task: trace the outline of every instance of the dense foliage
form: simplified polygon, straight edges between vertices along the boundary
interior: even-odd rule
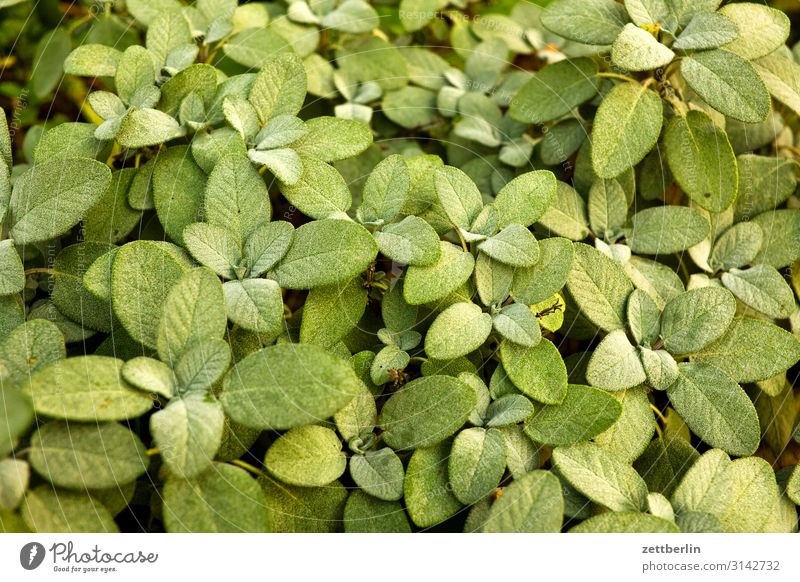
[[[791,49],[791,19],[766,3],[707,0],[572,0],[471,3],[466,0],[304,0],[238,4],[235,0],[76,2],[1,0],[0,144],[0,531],[268,531],[781,532],[797,531],[800,490],[797,363],[800,358],[800,202],[795,195],[800,154],[800,46]]]

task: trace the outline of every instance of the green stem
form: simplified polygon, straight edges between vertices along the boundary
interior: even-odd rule
[[[24,271],[25,276],[37,274],[44,274],[52,276],[56,274],[56,270],[49,268],[31,268]]]
[[[601,72],[596,75],[602,78],[606,78],[622,80],[630,82],[638,82],[632,78],[625,75],[609,72]]]
[[[259,477],[266,475],[263,472],[254,466],[246,462],[239,459],[236,459],[229,462],[232,464],[238,466]]]

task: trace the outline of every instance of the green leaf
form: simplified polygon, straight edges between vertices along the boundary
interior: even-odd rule
[[[677,381],[666,391],[672,404],[694,433],[711,446],[723,449],[730,454],[740,456],[753,454],[757,448],[760,440],[760,433],[758,419],[755,408],[745,392],[733,381],[729,379],[716,368],[701,362],[679,364],[680,373]]]
[[[550,31],[558,35],[583,44],[600,45],[608,45],[612,43],[628,20],[624,7],[613,0],[587,0],[578,4],[570,0],[556,0],[548,5],[541,15],[541,22]]]
[[[731,206],[736,199],[738,188],[738,167],[734,152],[724,131],[718,127],[708,115],[700,111],[689,111],[686,116],[676,115],[669,124],[665,134],[664,143],[669,166],[678,183],[687,195],[698,205],[712,212],[722,212]]]
[[[265,468],[274,476],[282,481],[293,485],[306,486],[324,486],[338,479],[346,469],[347,459],[341,449],[343,444],[331,429],[313,425],[293,428],[273,443],[268,450],[264,462]]]
[[[146,36],[146,47],[153,55],[154,60],[159,67],[164,64],[169,54],[172,50],[191,42],[191,32],[188,22],[178,10],[161,10],[157,9],[157,13],[148,24]]]
[[[163,509],[165,526],[168,532],[179,533],[257,533],[266,531],[267,525],[266,501],[264,494],[256,481],[245,470],[223,463],[216,463],[207,470],[191,479],[184,479],[173,477],[168,478],[163,488]]]
[[[609,241],[617,239],[627,219],[628,205],[626,194],[617,180],[596,180],[589,191],[589,218],[592,229],[597,236]]]
[[[66,352],[63,335],[55,324],[45,319],[32,319],[17,326],[6,335],[0,346],[0,362],[4,370],[0,375],[8,374],[1,380],[8,386],[14,385],[23,386],[28,380],[31,373],[48,364],[66,358]]]
[[[419,266],[429,266],[435,263],[441,256],[440,241],[438,234],[425,220],[416,216],[408,216],[398,223],[388,225],[374,233],[375,238],[381,253],[398,263]]]
[[[11,227],[9,234],[17,245],[25,245],[58,237],[66,233],[81,220],[86,213],[101,197],[111,182],[111,172],[105,164],[85,158],[65,158],[34,165],[15,180],[10,202]]]
[[[4,456],[12,451],[20,437],[27,432],[34,419],[34,415],[29,398],[16,389],[0,386],[0,454]]]
[[[189,153],[188,146],[174,146],[159,155],[153,174],[153,191],[154,203],[159,220],[170,238],[179,243],[183,243],[182,234],[187,225],[200,221],[203,209],[203,193],[207,186],[206,175],[194,161]]]
[[[346,0],[332,11],[321,18],[321,26],[349,33],[361,33],[368,32],[379,25],[379,17],[374,8],[369,4],[363,0]]]
[[[157,412],[150,418],[150,429],[163,460],[173,476],[191,478],[201,473],[209,467],[221,444],[224,425],[224,415],[221,405],[213,396],[199,393],[190,393],[180,398],[172,400],[164,409]]]
[[[762,229],[756,222],[742,222],[733,226],[724,232],[713,245],[709,263],[712,268],[720,268],[726,270],[740,268],[751,263],[755,258],[762,245],[764,237]]]
[[[593,169],[600,178],[614,178],[640,162],[656,143],[661,132],[663,108],[662,101],[656,93],[636,83],[624,82],[617,85],[608,93],[598,109],[594,122],[591,156]]]
[[[140,88],[153,86],[156,78],[155,64],[151,54],[143,46],[133,45],[124,50],[116,66],[115,85],[119,98],[126,103],[131,103],[133,96]]]
[[[151,348],[156,348],[158,331],[165,299],[171,289],[189,269],[189,261],[179,248],[169,243],[153,241],[139,240],[121,246],[114,258],[111,276],[112,302],[115,315],[132,338]]]
[[[720,47],[738,38],[741,33],[736,23],[722,12],[701,12],[695,16],[678,36],[672,47],[676,49],[685,50],[711,49]]]
[[[528,398],[520,394],[508,394],[495,399],[487,408],[485,414],[486,420],[485,424],[486,428],[503,427],[514,425],[519,422],[527,420],[534,413],[534,407]]]
[[[589,233],[588,220],[586,214],[586,205],[583,199],[573,188],[564,182],[557,181],[557,192],[552,204],[540,218],[538,222],[554,233],[558,235],[574,241],[584,240]]]
[[[121,376],[122,360],[104,356],[89,355],[72,357],[54,362],[34,372],[24,390],[29,396],[36,412],[50,417],[81,421],[108,421],[135,418],[149,411],[154,403],[150,396],[129,386]]]
[[[687,442],[680,438],[674,438],[664,439],[660,438],[652,441],[642,455],[635,461],[634,466],[647,483],[650,491],[658,492],[670,497],[688,470],[700,456],[694,448]]]
[[[598,386],[607,390],[626,390],[643,383],[647,378],[639,356],[639,352],[630,342],[624,330],[618,329],[608,334],[600,343],[593,352],[586,370],[586,378],[592,386]]]
[[[795,300],[794,295],[786,280],[775,268],[768,265],[761,264],[748,269],[742,270],[733,268],[721,275],[722,283],[728,289],[744,304],[774,319],[785,319],[791,316],[795,309]]]
[[[631,511],[644,511],[647,507],[647,486],[640,476],[629,466],[597,444],[588,442],[566,447],[556,447],[552,453],[554,466],[573,486],[590,499],[616,512]]]
[[[384,501],[371,496],[362,491],[356,490],[348,497],[344,513],[344,527],[346,533],[410,533],[411,529],[408,520],[401,504],[396,501]]]
[[[719,13],[730,19],[737,26],[739,33],[736,38],[723,47],[736,54],[747,60],[753,60],[767,55],[784,46],[790,32],[791,23],[787,15],[779,10],[755,3],[748,2],[735,5],[727,5],[720,9]]]
[[[226,121],[232,127],[238,132],[245,141],[252,141],[260,129],[260,125],[257,113],[253,107],[242,95],[234,94],[224,97],[222,106]]]
[[[678,526],[673,522],[663,518],[644,513],[623,511],[621,512],[610,512],[594,516],[569,530],[570,533],[625,533],[634,534],[651,533],[655,534],[672,533],[679,533]]]
[[[302,174],[294,184],[280,183],[281,192],[292,205],[308,216],[318,219],[324,219],[347,211],[352,203],[352,197],[349,189],[342,175],[332,166],[315,158],[303,157],[302,162],[303,170]]]
[[[547,404],[560,404],[564,399],[567,393],[567,372],[563,361],[555,345],[547,339],[542,339],[535,347],[531,348],[505,341],[500,345],[500,354],[504,369],[515,386],[524,393],[537,401]]]
[[[549,65],[532,75],[529,79],[517,92],[512,99],[509,110],[510,116],[517,121],[530,124],[541,124],[564,117],[574,109],[597,95],[599,82],[597,65],[593,60],[584,57],[562,61]]]
[[[222,227],[202,222],[190,224],[183,230],[183,242],[185,247],[197,261],[221,277],[228,279],[235,279],[242,260],[241,244],[233,237],[237,235]]]
[[[694,53],[681,60],[681,73],[691,88],[705,101],[719,112],[745,123],[756,123],[766,120],[770,110],[770,98],[763,81],[750,63],[733,53],[725,50],[719,49]]]
[[[564,502],[559,481],[553,474],[545,471],[533,471],[516,480],[504,490],[503,494],[492,506],[482,531],[488,533],[557,533],[561,530],[564,508]]]
[[[355,455],[350,458],[350,474],[356,484],[367,493],[379,499],[387,501],[394,501],[402,499],[403,495],[404,473],[403,465],[398,456],[389,448],[383,448],[375,451],[369,451],[362,455]]]
[[[415,450],[408,464],[404,486],[404,498],[407,510],[413,523],[420,527],[430,527],[438,524],[455,514],[463,506],[453,494],[449,485],[447,471],[448,460],[450,456],[451,446],[449,442],[444,442],[437,445]]]
[[[356,277],[347,283],[316,288],[310,291],[303,308],[300,332],[300,342],[305,343],[317,344],[327,348],[330,348],[356,327],[364,312],[367,305],[367,291],[363,286],[360,278]]]
[[[30,75],[34,95],[40,99],[46,98],[58,86],[62,79],[65,71],[65,64],[72,70],[78,71],[83,65],[95,70],[105,69],[105,73],[113,67],[113,62],[104,64],[87,57],[86,53],[96,50],[96,46],[79,52],[78,57],[70,61],[71,40],[69,32],[62,28],[57,28],[41,36],[37,44]],[[101,47],[109,52],[115,51],[110,47]],[[113,71],[109,74],[113,75]]]
[[[410,186],[410,177],[406,163],[400,155],[395,154],[383,159],[371,172],[365,184],[362,202],[357,212],[359,220],[364,223],[388,223],[399,214],[405,203]]]
[[[205,186],[204,217],[207,223],[228,230],[233,241],[241,247],[259,226],[270,220],[271,210],[268,191],[263,179],[245,156],[234,154],[222,157],[214,167]]]
[[[622,404],[622,413],[618,420],[608,429],[595,438],[595,442],[608,450],[619,458],[630,463],[640,456],[651,440],[655,431],[655,422],[648,395],[649,390],[643,386],[624,391],[609,393]]]
[[[455,497],[466,505],[470,505],[489,495],[498,485],[506,467],[505,444],[502,433],[496,429],[487,430],[477,427],[463,430],[454,439],[450,457],[448,461],[448,475]]]
[[[509,266],[494,260],[484,253],[479,252],[474,271],[474,279],[480,301],[487,306],[500,305],[508,298],[513,280],[515,270]]]
[[[43,485],[28,491],[21,506],[21,512],[24,522],[31,531],[42,533],[118,533],[119,529],[111,514],[101,503],[85,493],[58,491]]]
[[[755,217],[754,222],[760,226],[764,235],[764,242],[759,253],[753,262],[769,264],[777,269],[783,268],[791,264],[800,257],[800,211],[793,209],[777,210],[773,212],[766,212]]]
[[[238,361],[225,377],[220,399],[228,416],[238,423],[255,428],[282,430],[328,418],[348,404],[363,386],[348,363],[317,346],[302,344],[279,344],[259,350]]]
[[[438,0],[401,0],[399,11],[399,18],[405,30],[409,32],[413,32],[423,28],[434,18],[439,5]]]
[[[565,238],[555,237],[539,241],[539,260],[533,267],[514,270],[511,294],[517,302],[531,305],[546,299],[563,288],[566,282],[572,267],[574,254],[573,244]]]
[[[254,81],[248,97],[257,112],[262,124],[279,115],[296,115],[302,107],[306,93],[306,76],[302,61],[295,53],[280,53],[269,56],[262,65]]]
[[[440,257],[435,263],[425,266],[408,266],[403,291],[406,302],[411,305],[418,305],[435,302],[444,298],[464,284],[472,274],[475,264],[475,259],[471,254],[448,242],[440,241]]]
[[[682,252],[704,240],[709,234],[710,226],[705,217],[698,211],[688,207],[678,206],[657,206],[640,211],[633,216],[630,227],[626,231],[626,240],[633,253],[644,254],[663,255]]]
[[[267,335],[277,335],[283,326],[284,308],[280,287],[275,281],[267,279],[247,279],[240,281],[229,281],[223,284],[223,291],[228,318],[235,324],[244,329]]]
[[[649,32],[633,24],[627,23],[614,41],[611,51],[612,63],[623,70],[632,71],[645,71],[665,67],[676,57],[674,52],[662,44]]]
[[[295,229],[291,224],[285,221],[264,222],[255,229],[246,242],[243,250],[245,259],[249,270],[247,274],[251,278],[259,276],[273,267],[283,258],[293,242]]]
[[[15,248],[14,241],[10,239],[0,241],[0,295],[8,295],[21,292],[25,286],[26,279],[22,262]]]
[[[475,393],[469,385],[453,377],[435,375],[416,379],[410,382],[388,399],[384,405],[381,413],[380,424],[385,442],[395,450],[421,448],[436,444],[450,436],[463,426],[476,403]]]
[[[381,349],[376,355],[370,367],[370,378],[373,384],[378,385],[383,385],[391,380],[390,372],[393,370],[403,370],[410,363],[410,357],[407,352],[394,345],[390,345]]]
[[[180,124],[170,115],[155,109],[147,108],[133,110],[126,114],[122,120],[116,138],[121,146],[132,149],[158,145],[182,135]]]
[[[29,484],[30,471],[28,463],[22,460],[10,459],[2,459],[0,462],[0,511],[10,512],[16,509],[24,496]]]
[[[538,242],[532,233],[526,228],[518,224],[511,224],[495,235],[478,244],[478,249],[495,260],[513,267],[532,267],[538,262],[539,258]]]
[[[348,281],[366,269],[375,258],[378,248],[373,238],[365,228],[353,222],[345,220],[326,219],[310,222],[303,225],[296,230],[292,244],[284,257],[275,269],[274,274],[281,287],[293,289],[309,289]]]
[[[78,75],[86,77],[113,77],[117,71],[117,65],[122,56],[121,52],[112,47],[99,44],[85,44],[76,48],[69,54],[64,62],[64,72],[69,75]],[[69,37],[65,35],[67,39],[57,41],[55,37],[49,40],[57,46],[61,44],[69,50]],[[36,92],[42,96],[50,91]]]
[[[695,355],[695,359],[709,364],[719,369],[733,380],[740,383],[751,382],[768,379],[787,370],[800,360],[800,342],[790,333],[771,323],[746,317],[741,317],[734,320],[724,335],[715,342],[708,345]]]
[[[44,425],[32,436],[29,460],[32,467],[41,475],[57,486],[74,489],[116,487],[131,482],[146,472],[149,462],[144,446],[138,436],[118,423],[89,424],[85,425],[55,421]]]
[[[678,376],[678,367],[674,358],[666,350],[652,350],[645,348],[640,348],[640,355],[643,367],[645,371],[648,383],[656,390],[667,390],[674,382]]]
[[[170,289],[165,301],[163,315],[160,321],[156,343],[161,360],[174,366],[183,354],[194,345],[204,340],[221,338],[226,330],[227,322],[223,308],[223,288],[218,279],[209,269],[197,268],[188,272]]]
[[[640,289],[636,289],[630,294],[627,305],[627,321],[633,337],[637,344],[648,346],[656,342],[660,329],[660,323],[661,311],[646,292]]]
[[[175,373],[180,393],[185,394],[194,391],[204,392],[219,380],[228,369],[231,359],[231,352],[228,342],[222,339],[206,339],[195,344],[183,354],[175,367]]]
[[[633,289],[631,281],[619,264],[594,248],[582,243],[574,244],[575,258],[567,282],[567,288],[584,316],[604,331],[611,331],[624,328],[626,319],[626,309],[628,297]]]
[[[530,438],[539,443],[556,446],[576,444],[593,438],[606,430],[617,421],[623,410],[622,405],[614,397],[603,391],[583,385],[571,384],[562,403],[558,405],[548,405],[543,407],[528,421],[525,431]]]
[[[432,323],[425,337],[425,350],[429,357],[444,360],[453,359],[469,353],[479,348],[489,336],[492,328],[492,319],[490,315],[482,312],[480,307],[472,303],[460,302],[452,305],[440,313]]]
[[[176,379],[172,370],[167,364],[155,359],[143,356],[139,356],[126,361],[121,371],[123,379],[131,385],[141,390],[161,395],[168,399],[174,397],[177,391]]]
[[[445,166],[436,170],[435,179],[435,187],[439,202],[453,225],[457,228],[469,230],[471,226],[483,208],[483,201],[480,192],[469,176],[457,168],[450,166]]]
[[[697,352],[723,335],[733,320],[736,308],[735,300],[729,291],[715,287],[705,287],[692,290],[682,294],[669,301],[663,309],[661,324],[661,336],[666,350],[673,354],[683,354]]]
[[[361,122],[329,116],[319,116],[308,120],[305,124],[305,133],[298,140],[291,142],[290,147],[304,158],[314,158],[324,162],[332,162],[354,157],[368,149],[374,140],[368,126]]]
[[[542,336],[538,320],[532,310],[524,304],[513,303],[503,308],[498,314],[492,316],[492,323],[495,330],[508,341],[527,347],[533,347],[540,342]]]
[[[289,533],[297,532],[320,533],[335,532],[340,530],[346,501],[349,493],[340,483],[335,482],[325,487],[310,488],[281,485],[270,478],[262,477],[259,481],[266,497],[267,523],[267,531]]]

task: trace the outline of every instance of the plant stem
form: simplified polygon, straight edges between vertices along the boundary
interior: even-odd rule
[[[253,474],[260,477],[265,476],[263,472],[254,466],[244,461],[239,459],[231,460],[230,463],[244,469]]]
[[[148,449],[146,452],[147,456],[152,456],[159,455],[160,453],[160,449],[156,447],[154,448]]]
[[[632,78],[625,75],[609,72],[601,72],[596,75],[602,78],[608,78],[622,80],[630,82],[636,82],[636,80]]]
[[[24,271],[25,276],[37,274],[55,275],[55,270],[50,268],[31,268]]]

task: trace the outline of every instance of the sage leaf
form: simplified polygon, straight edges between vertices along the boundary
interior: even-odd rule
[[[723,335],[733,321],[736,305],[732,295],[728,290],[711,287],[705,287],[685,292],[669,301],[664,308],[661,321],[661,336],[665,347],[671,354],[681,354],[697,352]]]
[[[592,167],[600,178],[614,178],[640,162],[656,143],[661,132],[663,103],[656,93],[635,83],[624,82],[614,87],[608,94],[597,111],[593,133],[592,150]]]
[[[448,476],[453,488],[453,493],[464,505],[471,505],[492,492],[499,483],[506,466],[505,443],[502,433],[496,429],[487,430],[478,427],[463,430],[455,437],[448,463]]]
[[[395,501],[403,498],[404,472],[403,465],[398,456],[388,446],[374,451],[369,451],[362,455],[355,455],[350,458],[349,468],[351,476],[357,485],[367,493],[379,499],[387,501]]]
[[[530,348],[506,341],[500,345],[500,355],[504,368],[514,385],[525,394],[542,403],[556,405],[562,403],[567,393],[567,373],[565,365],[555,345],[547,339],[542,339],[535,347]]]
[[[447,308],[434,320],[425,337],[425,351],[432,358],[444,360],[456,358],[471,352],[484,343],[492,329],[492,319],[490,315],[482,312],[480,307],[471,303],[459,302]]]
[[[743,390],[736,383],[729,379],[716,368],[706,363],[697,362],[680,364],[678,380],[666,391],[675,409],[687,423],[694,433],[710,445],[724,450],[730,454],[740,456],[753,454],[758,446],[760,435],[757,415],[754,406]]]
[[[647,486],[640,476],[629,466],[597,444],[587,442],[567,447],[556,447],[553,451],[553,461],[560,474],[582,493],[592,500],[616,512],[631,511],[644,511],[647,506]]]
[[[293,428],[273,443],[268,450],[264,462],[266,469],[277,478],[289,484],[309,487],[326,485],[334,481],[343,474],[346,468],[347,460],[341,449],[342,443],[333,431],[324,427],[311,425]]]
[[[147,412],[152,407],[153,401],[150,396],[131,387],[122,379],[121,372],[124,363],[119,359],[103,356],[90,355],[74,357],[54,362],[36,371],[31,377],[25,388],[37,413],[56,418],[80,421],[108,421],[135,418]]]
[[[726,50],[717,49],[694,53],[681,61],[681,73],[691,88],[710,105],[725,115],[746,123],[757,123],[765,120],[770,110],[770,99],[763,82],[751,64],[734,53]]]
[[[325,419],[342,409],[359,391],[362,384],[349,364],[318,346],[302,344],[279,344],[261,349],[240,360],[225,376],[220,399],[228,416],[239,423],[256,428],[286,429]]]
[[[462,381],[448,376],[435,375],[416,379],[407,384],[387,400],[381,412],[380,424],[385,442],[395,450],[421,448],[437,444],[455,433],[465,422],[476,403],[476,396],[471,387]]]

